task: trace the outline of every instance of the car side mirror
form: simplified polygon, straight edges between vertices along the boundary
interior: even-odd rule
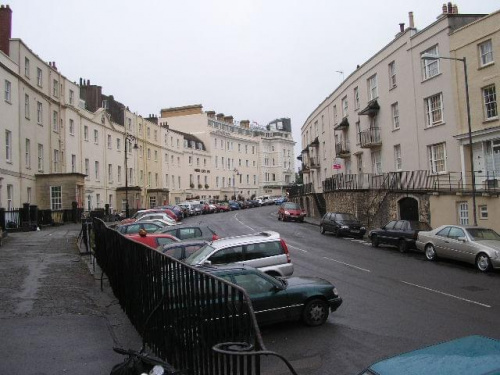
[[[467,242],[467,238],[465,237],[458,237],[457,240],[461,242]]]
[[[212,262],[209,260],[205,260],[203,263],[203,265],[210,266],[212,265]]]

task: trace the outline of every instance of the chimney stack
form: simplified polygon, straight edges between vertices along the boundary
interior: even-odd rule
[[[409,27],[410,29],[414,29],[415,27],[414,20],[414,16],[412,11],[410,11],[409,14]]]
[[[1,5],[0,8],[0,50],[4,52],[8,57],[10,52],[10,43],[12,27],[12,11],[8,5]]]

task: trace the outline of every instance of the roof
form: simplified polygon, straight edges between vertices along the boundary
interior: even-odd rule
[[[499,373],[500,369],[500,341],[495,339],[477,335],[465,337],[434,345],[396,356],[387,359],[370,366],[370,369],[381,375],[406,374],[404,375],[437,374],[474,375]]]
[[[230,245],[234,245],[252,243],[260,241],[263,241],[275,239],[280,239],[280,233],[273,231],[261,231],[263,232],[249,234],[245,235],[221,238],[215,241],[211,242],[211,246],[216,249],[222,248]]]

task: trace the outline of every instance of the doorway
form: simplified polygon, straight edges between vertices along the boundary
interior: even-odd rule
[[[400,220],[419,221],[419,217],[418,202],[415,198],[407,197],[402,199],[398,201],[399,211]]]

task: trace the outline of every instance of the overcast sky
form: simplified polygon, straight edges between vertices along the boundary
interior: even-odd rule
[[[300,129],[309,114],[355,69],[391,41],[399,30],[399,22],[408,25],[408,12],[413,10],[416,29],[422,29],[432,23],[441,12],[443,1],[421,0],[359,0],[349,1],[327,0],[148,0],[12,0],[7,2],[13,11],[13,38],[20,38],[45,61],[55,61],[58,68],[68,79],[78,82],[80,77],[103,87],[103,93],[114,97],[139,115],[159,114],[161,108],[200,104],[206,109],[234,116],[235,120],[247,119],[263,125],[279,117],[291,117],[297,155],[300,151]],[[499,0],[462,0],[457,3],[460,13],[490,13],[500,8]]]

